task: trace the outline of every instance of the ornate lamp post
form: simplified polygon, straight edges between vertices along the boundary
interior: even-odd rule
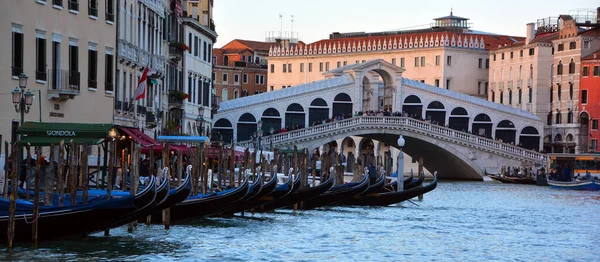
[[[273,148],[272,145],[273,141],[273,137],[272,136],[274,132],[274,128],[272,125],[269,130],[269,132],[271,136],[269,140],[270,144],[270,149],[272,152]]]
[[[29,91],[25,91],[26,85],[27,87],[27,82],[28,76],[23,73],[19,77],[19,87],[16,88],[11,92],[12,96],[12,100],[15,107],[16,112],[20,114],[20,125],[23,125],[24,121],[24,115],[28,113],[32,104],[33,100],[33,94]]]
[[[397,168],[397,191],[403,191],[404,166],[404,158],[403,154],[402,149],[405,145],[405,140],[401,134],[397,141],[398,145],[400,149],[396,162]]]
[[[199,137],[203,135],[203,126],[204,118],[203,120],[204,114],[204,109],[203,107],[199,107],[198,110],[198,116],[195,121],[196,121],[196,125]]]

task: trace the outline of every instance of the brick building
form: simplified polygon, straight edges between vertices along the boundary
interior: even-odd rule
[[[580,123],[584,134],[587,129],[589,140],[587,148],[589,152],[598,152],[598,140],[600,137],[600,132],[598,129],[598,122],[600,118],[600,90],[598,89],[600,86],[600,50],[598,50],[590,55],[586,56],[581,59],[581,66],[580,91],[581,89],[579,106],[582,110],[580,117]]]

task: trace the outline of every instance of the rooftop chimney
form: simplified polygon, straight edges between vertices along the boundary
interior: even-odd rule
[[[528,23],[526,26],[527,30],[526,37],[526,45],[530,43],[533,40],[534,36],[535,28],[535,24],[533,23]]]

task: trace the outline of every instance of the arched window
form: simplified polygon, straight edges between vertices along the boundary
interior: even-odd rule
[[[495,92],[496,91],[492,90],[491,95],[491,101],[494,102],[495,102]]]
[[[562,75],[563,71],[563,66],[562,61],[559,61],[559,63],[557,67],[557,75]]]
[[[421,102],[420,98],[415,95],[411,95],[407,97],[406,97],[404,101],[404,103],[413,103],[420,104]]]
[[[532,79],[533,79],[533,66],[531,63],[530,67],[529,78]]]
[[[522,102],[522,89],[519,89],[518,92],[518,103],[521,104]]]
[[[573,112],[570,110],[567,115],[567,123],[573,123]]]
[[[562,91],[561,88],[561,84],[557,84],[557,97],[558,101],[561,101],[561,95]]]
[[[569,74],[574,74],[575,72],[575,63],[573,59],[571,58],[569,65]]]
[[[519,68],[518,79],[522,79],[522,66],[521,64]]]
[[[224,66],[228,66],[229,62],[229,59],[227,55],[225,55],[223,59],[224,59],[223,64]]]
[[[509,105],[512,105],[512,90],[513,89],[509,90],[509,98],[508,96],[509,101],[509,103],[508,101]]]
[[[236,88],[234,91],[234,95],[233,99],[235,99],[239,98],[239,92]]]
[[[530,86],[528,93],[529,93],[528,96],[528,102],[531,103],[532,103],[532,96],[533,92],[531,87]]]
[[[503,91],[500,91],[500,95],[499,100],[502,105],[503,103]]]
[[[570,100],[574,100],[573,99],[574,92],[573,83],[570,83],[569,92],[569,93]]]

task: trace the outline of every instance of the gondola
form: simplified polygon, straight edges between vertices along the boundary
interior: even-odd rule
[[[225,215],[225,213],[229,210],[233,209],[244,204],[248,201],[253,199],[262,191],[263,187],[263,173],[260,173],[255,176],[255,180],[253,181],[249,191],[248,194],[239,200],[226,206],[221,208],[221,210],[217,213],[214,215]]]
[[[352,205],[369,206],[387,206],[392,204],[401,202],[424,194],[429,192],[433,190],[437,187],[437,173],[438,172],[434,173],[434,178],[432,182],[425,186],[421,187],[417,187],[410,189],[402,191],[395,191],[383,193],[375,193],[364,196],[357,198],[352,198]]]
[[[410,183],[411,183],[414,181],[414,177],[413,175],[412,168],[409,176],[403,180],[403,185],[405,189]],[[392,181],[392,182],[385,184],[384,188],[388,190],[389,191],[396,191],[397,185],[397,181]]]
[[[190,173],[188,173],[185,180],[176,188],[170,189],[168,194],[165,200],[158,205],[159,206],[154,207],[145,214],[138,215],[138,222],[146,222],[146,217],[153,214],[175,205],[183,201],[188,198],[192,191],[192,182]],[[162,216],[156,215],[158,216],[153,216],[157,223],[162,220]]]
[[[367,195],[373,193],[381,192],[384,188],[385,182],[385,176],[381,175],[377,177],[377,178],[374,182],[374,183],[370,185],[368,189],[362,193],[347,199],[336,204],[339,205],[346,205],[350,204],[351,199],[365,195]]]
[[[247,174],[244,178],[239,187],[229,189],[219,192],[210,193],[193,196],[190,196],[185,200],[171,207],[170,213],[170,217],[172,221],[188,218],[211,215],[217,213],[222,210],[222,208],[238,201],[248,194],[250,188]],[[152,217],[160,217],[160,213],[155,212]]]
[[[261,191],[253,197],[236,205],[233,207],[222,212],[224,214],[232,214],[245,211],[261,205],[263,202],[261,198],[270,194],[276,189],[277,185],[278,177],[277,173],[275,173],[268,182],[264,184]]]
[[[319,207],[327,206],[335,204],[351,197],[362,193],[369,188],[369,179],[367,174],[363,174],[363,176],[361,180],[357,182],[353,182],[335,186],[329,190],[315,198],[309,200],[303,201],[302,209],[313,209]]]
[[[327,180],[320,184],[313,187],[308,186],[301,188],[294,192],[283,197],[278,200],[267,203],[262,206],[262,211],[270,211],[279,208],[292,205],[304,201],[314,199],[328,190],[333,186],[335,180],[334,176],[330,175]]]
[[[54,206],[39,206],[39,217],[33,218],[33,203],[23,200],[16,200],[15,227],[15,241],[30,241],[32,238],[32,221],[38,220],[38,240],[44,240],[53,239],[76,235],[83,235],[107,229],[114,225],[122,225],[115,222],[121,218],[146,207],[154,201],[156,193],[155,179],[151,179],[149,186],[136,195],[117,196],[107,200],[105,195],[93,198],[86,204],[70,206],[70,201],[65,201],[66,206],[62,207]],[[0,200],[0,228],[7,228],[8,224],[8,215],[9,201],[5,200]],[[0,241],[3,242],[7,240],[7,230],[0,230]]]
[[[523,177],[519,177],[507,176],[490,174],[488,173],[484,170],[484,174],[494,180],[502,183],[515,184],[524,184],[535,185],[537,182],[534,180],[529,178]]]
[[[268,211],[262,206],[271,204],[272,205],[279,205],[279,203],[288,196],[293,194],[300,189],[302,175],[298,172],[295,179],[291,179],[291,175],[287,183],[279,185],[269,194],[258,199],[261,204],[251,210],[255,212],[259,212]]]

